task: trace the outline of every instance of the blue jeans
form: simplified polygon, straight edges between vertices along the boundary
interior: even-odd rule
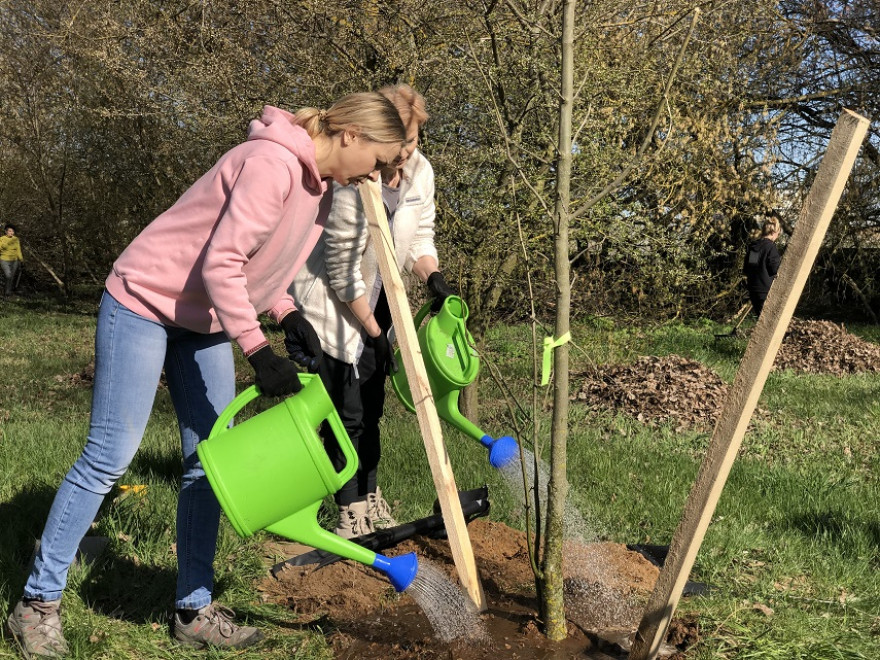
[[[203,334],[164,325],[133,313],[105,291],[100,305],[96,335],[96,362],[89,435],[83,452],[63,480],[51,507],[33,569],[25,587],[24,597],[48,601],[61,598],[69,569],[80,543],[94,519],[105,495],[125,472],[140,445],[149,418],[163,366],[180,428],[183,459],[183,475],[177,511],[177,542],[178,572],[176,608],[199,609],[212,601],[214,555],[221,510],[195,453],[198,441],[207,437],[219,414],[235,396],[234,362],[230,342],[223,333]]]

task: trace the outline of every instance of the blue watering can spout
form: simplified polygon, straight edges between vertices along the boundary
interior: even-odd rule
[[[373,567],[386,574],[390,582],[397,592],[402,592],[408,588],[416,576],[418,569],[418,565],[417,558],[415,553],[410,553],[393,558],[389,558],[376,553],[375,559],[372,564]]]
[[[480,442],[489,449],[489,461],[492,466],[496,468],[502,468],[512,463],[517,457],[519,447],[515,439],[510,436],[503,436],[495,439],[488,435],[484,435],[480,438]]]

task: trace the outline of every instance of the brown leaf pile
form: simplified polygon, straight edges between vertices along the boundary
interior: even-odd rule
[[[843,375],[862,372],[880,372],[880,346],[864,340],[847,332],[845,327],[829,321],[813,321],[792,319],[774,363],[775,370],[791,370],[802,373]]]
[[[584,381],[580,389],[571,398],[613,410],[621,410],[644,422],[652,424],[674,421],[680,429],[708,425],[714,423],[726,399],[728,386],[715,372],[698,362],[674,355],[663,357],[645,356],[628,365],[609,365],[594,372],[583,373]]]
[[[95,367],[94,360],[87,365],[78,373],[63,375],[59,375],[55,376],[55,381],[75,386],[88,387],[92,387],[94,381],[95,371]]]

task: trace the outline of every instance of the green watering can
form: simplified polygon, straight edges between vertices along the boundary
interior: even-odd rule
[[[474,381],[479,371],[479,358],[473,346],[473,338],[466,328],[466,323],[469,313],[466,303],[458,296],[448,296],[440,309],[425,325],[421,325],[428,314],[432,303],[428,302],[419,310],[414,319],[418,338],[438,415],[466,435],[480,442],[489,449],[489,460],[492,467],[500,468],[511,463],[518,456],[518,446],[514,438],[506,435],[496,439],[485,433],[459,412],[459,391]],[[392,386],[403,405],[412,412],[416,412],[406,374],[401,366],[391,377]],[[402,365],[399,349],[396,353],[397,364]]]
[[[418,567],[415,552],[395,558],[385,557],[323,529],[317,522],[318,510],[325,496],[335,493],[354,476],[358,465],[357,454],[318,375],[299,374],[303,389],[294,396],[243,422],[230,428],[229,423],[241,409],[261,394],[255,386],[251,386],[235,398],[218,418],[208,438],[197,445],[197,452],[210,484],[222,508],[236,532],[245,539],[262,529],[300,543],[369,565],[385,573],[397,591],[404,591],[415,577]],[[347,461],[342,471],[337,473],[327,455],[317,429],[326,419]]]

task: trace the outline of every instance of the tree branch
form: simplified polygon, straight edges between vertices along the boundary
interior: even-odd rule
[[[695,9],[690,28],[684,41],[677,55],[675,62],[668,78],[651,123],[647,132],[636,154],[634,161],[623,170],[618,176],[595,195],[571,214],[571,219],[577,219],[603,199],[615,191],[641,162],[653,138],[654,133],[659,125],[664,109],[667,105],[668,94],[682,62],[700,16],[700,9]]]

